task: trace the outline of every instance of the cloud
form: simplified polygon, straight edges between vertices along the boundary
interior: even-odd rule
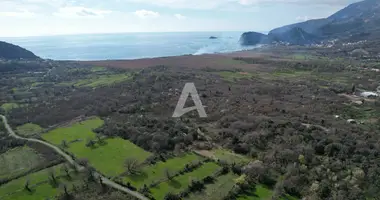
[[[344,6],[355,2],[362,1],[360,0],[157,0],[153,1],[149,0],[123,0],[129,2],[140,3],[149,5],[153,5],[172,8],[195,9],[201,9],[205,10],[216,9],[220,8],[221,9],[227,9],[232,6],[240,6],[241,9],[248,6],[252,6],[252,7],[264,5],[283,4],[303,5],[312,6],[320,5],[331,6]]]
[[[21,10],[17,11],[8,11],[0,12],[0,16],[5,17],[10,17],[27,18],[34,17],[36,14],[27,10]]]
[[[138,10],[133,13],[140,18],[144,19],[147,18],[155,18],[160,17],[160,14],[157,12],[147,10],[141,9],[143,10]]]
[[[307,16],[299,16],[295,18],[297,19],[296,20],[301,22],[310,20],[311,18]]]
[[[89,8],[78,6],[69,6],[67,7],[63,7],[58,9],[58,11],[54,13],[55,16],[67,18],[89,17],[103,17],[108,14],[112,13],[113,12],[109,10],[105,10]]]
[[[179,14],[176,14],[173,16],[179,20],[186,19],[187,17],[183,15]]]

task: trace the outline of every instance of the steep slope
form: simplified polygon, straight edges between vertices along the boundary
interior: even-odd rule
[[[253,45],[262,44],[266,44],[270,42],[268,36],[264,34],[256,32],[247,32],[243,33],[240,39],[240,43],[243,45]]]
[[[366,39],[367,40],[376,39],[380,39],[380,0],[365,0],[360,2],[354,3],[346,7],[327,18],[310,20],[303,22],[289,25],[274,29],[269,32],[269,38],[274,38],[275,41],[287,42],[291,44],[308,44],[317,42],[322,40],[335,39],[343,39],[347,41],[354,41]]]
[[[36,59],[40,58],[36,56],[36,55],[29,51],[21,47],[8,43],[0,41],[0,58],[3,59]]]
[[[309,20],[304,22],[288,25],[274,29],[269,32],[269,34],[281,34],[294,28],[300,28],[309,33],[313,33],[314,32],[319,28],[329,23],[329,20],[325,18],[323,19],[317,19]]]
[[[304,45],[313,44],[319,42],[320,38],[316,36],[309,33],[298,27],[294,27],[287,31],[280,33],[276,33],[278,34],[271,33],[269,34],[269,38],[272,38],[273,41],[280,42],[284,42],[289,43],[295,45]]]
[[[329,23],[324,25],[318,29],[316,33],[323,36],[328,37],[333,37],[337,38],[346,37],[351,37],[360,34],[366,33],[367,37],[374,33],[378,34],[380,30],[380,1],[376,0],[367,0],[352,4],[334,14],[328,18]]]

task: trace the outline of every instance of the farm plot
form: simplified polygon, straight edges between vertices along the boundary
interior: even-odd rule
[[[208,176],[213,174],[215,172],[220,169],[220,166],[216,164],[211,162],[212,163],[207,163],[203,165],[199,168],[189,173],[176,177],[169,181],[164,182],[155,187],[151,189],[153,196],[157,199],[164,199],[165,195],[170,192],[173,193],[178,193],[182,191],[188,187],[191,180],[199,180],[203,179]]]
[[[85,87],[90,87],[94,88],[99,87],[110,85],[126,81],[132,78],[133,77],[129,74],[118,74],[116,75],[104,75],[96,77],[96,76],[90,78],[84,79],[77,81],[71,82],[67,82],[59,83],[59,85],[66,86]]]
[[[270,200],[273,194],[273,191],[265,186],[261,185],[258,185],[250,191],[245,194],[239,195],[241,196],[238,198],[236,199],[241,200]]]
[[[186,155],[170,159],[165,162],[159,162],[154,165],[145,166],[138,175],[129,175],[124,177],[123,180],[124,183],[130,183],[134,186],[138,188],[142,187],[145,184],[149,185],[150,184],[156,181],[164,181],[167,179],[166,175],[166,171],[170,172],[171,173],[175,173],[183,169],[188,164],[193,162],[197,162],[202,160],[202,158],[194,154],[186,154]]]
[[[45,161],[46,160],[42,157],[32,149],[28,147],[24,146],[26,147],[19,147],[8,151],[0,155],[0,179],[5,179],[19,175],[32,169]]]
[[[99,118],[94,118],[88,120],[77,123],[74,124],[69,127],[61,127],[53,130],[47,133],[42,135],[42,138],[47,141],[53,144],[58,146],[62,144],[62,141],[70,142],[78,140],[85,140],[88,138],[94,138],[97,136],[96,135],[93,131],[93,129],[97,128],[103,125],[104,121]]]
[[[0,200],[26,200],[24,199],[32,200],[37,200],[51,198],[55,196],[61,192],[59,186],[65,184],[70,188],[72,184],[80,182],[78,177],[71,173],[70,178],[67,177],[66,173],[61,171],[62,165],[59,165],[46,169],[40,171],[21,178],[17,179],[5,184],[0,187]],[[52,173],[54,175],[56,182],[54,185],[51,182]],[[30,190],[29,192],[26,188],[27,182]]]
[[[2,104],[0,107],[6,112],[8,112],[15,108],[19,108],[20,106],[19,104],[15,103],[4,103],[6,104]]]
[[[218,177],[213,184],[210,184],[206,185],[206,189],[204,191],[197,193],[192,194],[185,200],[197,200],[201,199],[210,200],[217,200],[224,199],[228,194],[235,184],[235,179],[238,177],[235,175],[230,173],[222,176]]]
[[[92,130],[99,127],[104,123],[99,117],[70,125],[70,127],[58,128],[42,135],[42,138],[58,146],[63,144],[64,139],[67,143],[66,150],[74,155],[78,159],[87,159],[91,165],[105,175],[113,177],[117,176],[125,172],[124,162],[128,158],[135,158],[141,162],[148,158],[152,153],[147,152],[129,141],[119,138],[105,139],[102,141],[97,141],[96,135]],[[93,145],[88,145],[89,141]]]
[[[29,136],[39,133],[43,131],[43,127],[42,129],[39,125],[35,124],[29,123],[27,124],[25,124],[21,126],[19,126],[16,128],[16,132],[20,135],[25,136]]]
[[[69,146],[68,151],[74,154],[78,158],[84,158],[88,159],[89,163],[99,171],[107,176],[115,177],[125,172],[124,162],[128,158],[136,158],[140,162],[145,161],[152,153],[147,152],[129,141],[119,138],[112,138],[104,141],[104,144],[100,145],[97,144],[92,147],[87,147],[85,142],[80,142],[74,143]]]

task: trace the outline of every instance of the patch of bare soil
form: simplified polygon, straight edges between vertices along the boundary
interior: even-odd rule
[[[194,151],[194,152],[202,156],[214,159],[215,157],[213,152],[206,150],[198,150]]]
[[[360,105],[362,104],[362,100],[369,102],[375,102],[375,99],[366,98],[351,94],[341,93],[343,94],[339,94],[339,96],[342,96],[347,98],[353,103]]]

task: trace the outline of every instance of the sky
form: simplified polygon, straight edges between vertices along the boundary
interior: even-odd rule
[[[329,17],[328,16],[350,4],[360,0],[0,0],[0,22],[1,26],[0,37],[38,36],[95,33],[151,32],[221,31],[252,31],[265,32],[277,27],[310,19]]]

